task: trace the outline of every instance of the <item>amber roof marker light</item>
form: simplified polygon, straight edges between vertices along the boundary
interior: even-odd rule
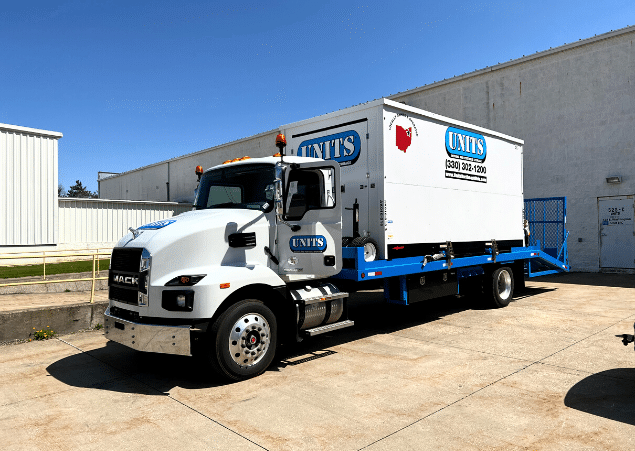
[[[201,177],[203,173],[203,169],[201,165],[197,166],[196,165],[195,172],[198,178],[199,183],[201,178]]]
[[[285,135],[281,133],[279,133],[276,137],[276,145],[279,149],[279,153],[281,158],[281,162],[283,162],[284,150],[287,144]]]

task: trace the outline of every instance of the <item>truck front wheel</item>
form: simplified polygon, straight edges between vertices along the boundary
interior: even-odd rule
[[[223,376],[233,380],[244,380],[258,375],[264,372],[273,360],[277,344],[277,325],[275,316],[272,311],[259,300],[249,299],[235,303],[219,316],[212,326],[210,332],[213,343],[213,351],[211,356],[211,363],[215,370]]]
[[[505,307],[509,304],[512,298],[514,289],[514,277],[511,268],[507,267],[501,267],[496,269],[492,272],[488,282],[489,282],[489,287],[488,294],[495,308]]]

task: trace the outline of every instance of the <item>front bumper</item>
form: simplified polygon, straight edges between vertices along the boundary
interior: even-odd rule
[[[116,317],[110,314],[110,308],[108,308],[104,315],[104,331],[105,337],[111,340],[133,349],[146,352],[151,352],[191,356],[190,326],[169,326],[138,323]]]

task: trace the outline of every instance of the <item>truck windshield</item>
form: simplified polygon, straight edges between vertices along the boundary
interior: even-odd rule
[[[202,176],[194,205],[195,209],[230,208],[255,209],[255,210],[270,211],[273,205],[275,171],[273,164],[245,164],[224,168],[220,168],[206,173]]]

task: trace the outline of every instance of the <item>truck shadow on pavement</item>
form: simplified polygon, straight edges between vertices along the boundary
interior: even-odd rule
[[[635,368],[618,368],[597,373],[587,377],[576,384],[569,390],[564,399],[564,404],[568,407],[590,414],[630,425],[635,427]]]
[[[210,388],[232,384],[218,377],[199,359],[190,357],[138,352],[114,342],[107,342],[105,346],[66,357],[46,367],[49,374],[69,386],[122,392],[164,396],[174,388],[195,389]],[[387,334],[432,322],[447,316],[467,310],[484,310],[490,308],[482,302],[465,297],[446,297],[407,306],[389,304],[384,301],[382,290],[351,293],[349,301],[349,317],[356,322],[353,327],[314,337],[297,344],[289,344],[279,347],[277,355],[267,372],[279,372],[288,367],[319,358],[325,358],[336,353],[330,348],[379,334]],[[515,301],[550,290],[539,288],[528,288],[517,296]]]
[[[581,285],[618,288],[635,288],[635,278],[632,274],[622,273],[599,273],[577,272],[569,272],[543,276],[540,276],[534,279],[529,279],[533,282],[562,283],[577,285]]]

